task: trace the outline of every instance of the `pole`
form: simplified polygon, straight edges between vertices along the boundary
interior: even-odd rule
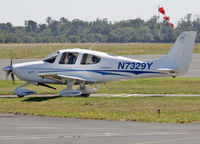
[[[160,4],[158,4],[158,8],[157,13],[158,11],[157,20],[157,29],[158,39],[157,40],[159,44],[160,40],[160,13],[159,12]]]

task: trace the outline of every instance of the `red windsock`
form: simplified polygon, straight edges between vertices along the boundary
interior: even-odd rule
[[[164,7],[160,7],[159,10],[159,12],[163,14],[164,16],[165,12]]]
[[[164,17],[168,22],[170,20],[169,17]]]
[[[164,9],[164,7],[160,7],[159,10],[160,13],[163,14],[163,15],[165,19],[166,21],[167,19],[167,22],[171,25],[172,29],[174,27],[173,23],[170,22],[170,18],[166,15],[166,13]]]

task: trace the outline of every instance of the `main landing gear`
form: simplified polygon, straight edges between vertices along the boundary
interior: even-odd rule
[[[95,83],[95,88],[90,87],[86,87],[85,84],[85,82],[83,82],[79,84],[80,86],[76,89],[72,89],[72,88],[74,85],[76,81],[74,80],[67,80],[67,88],[60,91],[60,95],[63,96],[74,97],[74,96],[89,97],[90,94],[97,91],[97,88]]]
[[[71,88],[74,86],[76,81],[74,80],[67,80],[67,88],[60,91],[60,96],[73,97],[78,96],[85,97],[89,97],[90,94],[97,91],[97,86],[95,82],[95,88],[91,87],[87,87],[85,86],[85,82],[80,83],[78,88],[76,89]],[[14,95],[15,93],[18,97],[22,97],[33,94],[37,94],[35,93],[37,92],[27,89],[22,88],[30,84],[31,84],[31,82],[29,82],[19,87],[14,90]],[[40,83],[32,83],[32,84],[39,86],[44,86],[50,88],[55,89],[54,87],[44,84]]]

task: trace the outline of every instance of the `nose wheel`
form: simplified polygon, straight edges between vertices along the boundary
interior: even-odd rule
[[[89,97],[90,96],[90,92],[89,94],[82,94],[81,97]]]
[[[37,92],[30,90],[21,88],[24,87],[30,84],[31,83],[27,83],[19,87],[14,90],[14,94],[15,94],[19,97],[21,98],[28,95],[34,94]]]
[[[23,95],[16,95],[20,98],[23,98],[25,96]]]

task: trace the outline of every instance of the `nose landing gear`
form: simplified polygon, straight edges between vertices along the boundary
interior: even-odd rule
[[[31,90],[21,88],[24,87],[30,84],[30,82],[27,83],[19,87],[14,90],[14,94],[15,94],[19,97],[21,98],[22,97],[33,94],[36,94],[36,92]]]

